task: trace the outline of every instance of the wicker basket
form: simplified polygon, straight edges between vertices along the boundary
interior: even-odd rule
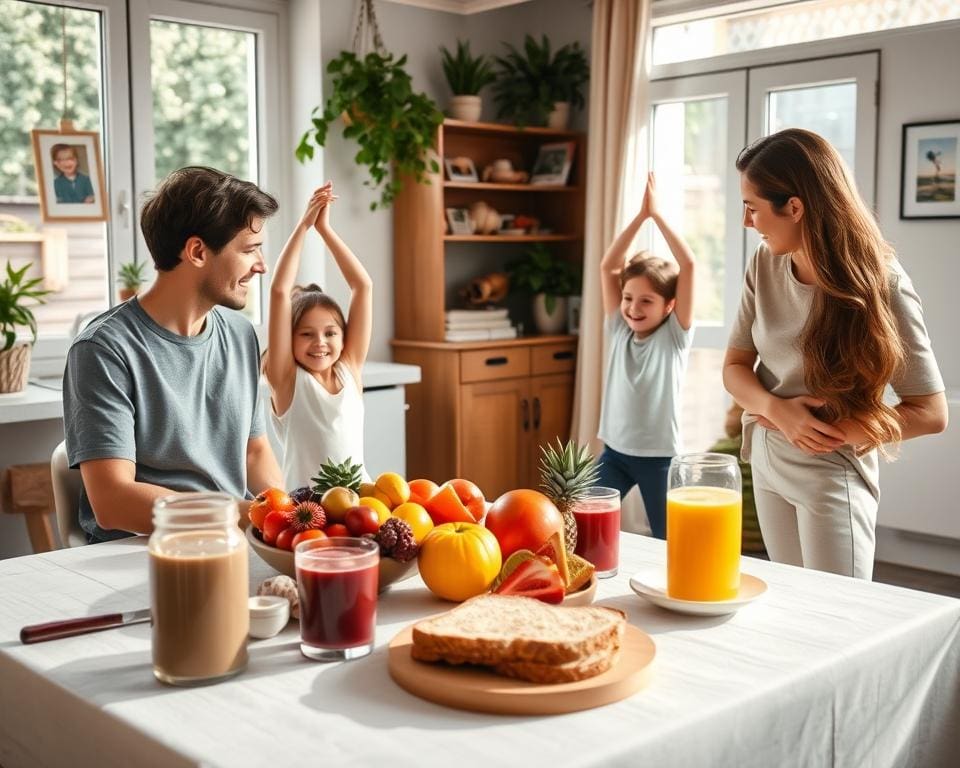
[[[26,389],[30,365],[31,344],[22,343],[11,348],[0,352],[0,394],[19,392]]]

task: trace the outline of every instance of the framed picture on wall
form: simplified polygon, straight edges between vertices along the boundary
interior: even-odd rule
[[[107,219],[106,194],[103,164],[100,152],[99,132],[78,131],[64,132],[54,130],[36,129],[31,131],[37,182],[41,203],[41,214],[43,222],[103,221]]]
[[[960,164],[960,119],[946,121],[904,124],[902,140],[902,167],[900,219],[960,218],[960,198],[957,186],[957,169]]]

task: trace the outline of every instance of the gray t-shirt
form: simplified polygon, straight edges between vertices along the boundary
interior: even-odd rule
[[[809,315],[816,287],[803,284],[794,276],[790,255],[772,255],[766,245],[761,245],[747,267],[739,311],[730,336],[729,347],[758,353],[757,376],[765,389],[778,397],[787,398],[810,394],[806,389],[799,340]],[[896,259],[890,263],[891,306],[906,354],[906,363],[890,385],[898,396],[920,396],[944,391],[944,386],[924,324],[920,300],[909,277]],[[836,451],[853,465],[874,493],[879,496],[877,450],[858,456],[850,445]],[[756,416],[745,412],[742,457],[749,461],[752,435],[756,425]]]
[[[609,447],[623,454],[642,457],[665,457],[681,453],[681,394],[684,375],[693,338],[693,328],[684,331],[673,312],[649,337],[637,340],[618,309],[605,317],[604,327],[607,340],[606,376],[598,437]]]
[[[247,441],[264,433],[264,421],[259,396],[259,344],[252,325],[238,313],[216,307],[208,313],[202,332],[195,337],[177,335],[154,322],[135,298],[100,315],[76,338],[68,353],[63,389],[66,448],[71,468],[89,460],[111,458],[126,459],[136,463],[136,481],[165,486],[175,491],[222,491],[241,498],[248,495],[246,477]],[[95,540],[108,540],[128,535],[120,531],[106,531],[98,527],[85,491],[80,500],[80,525]]]

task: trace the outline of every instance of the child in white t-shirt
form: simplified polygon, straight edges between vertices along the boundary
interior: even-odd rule
[[[681,449],[680,426],[681,390],[693,334],[694,256],[685,242],[663,219],[657,205],[654,174],[650,173],[641,210],[614,242],[601,260],[601,283],[607,340],[606,376],[598,437],[604,442],[598,484],[619,490],[622,499],[634,485],[639,486],[653,536],[665,539],[667,475],[671,458]],[[640,227],[648,219],[652,220],[666,239],[676,264],[641,252],[625,264],[626,254]]]
[[[351,459],[355,463],[363,463],[363,408],[361,370],[368,351],[372,329],[372,281],[364,266],[330,226],[330,208],[336,197],[329,182],[313,194],[303,215],[280,255],[271,287],[269,345],[263,368],[270,387],[274,423],[283,445],[283,473],[287,490],[308,485],[323,462]],[[314,284],[301,288],[294,288],[304,238],[311,226],[315,227],[332,254],[351,291],[349,325],[336,301]]]

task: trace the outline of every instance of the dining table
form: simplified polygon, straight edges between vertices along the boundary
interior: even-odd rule
[[[26,645],[19,641],[21,627],[61,619],[143,609],[150,603],[145,536],[0,561],[0,764],[4,766],[388,766],[759,766],[948,766],[960,758],[960,600],[746,557],[741,571],[762,581],[767,590],[731,615],[692,615],[656,606],[630,589],[631,575],[664,573],[667,552],[663,541],[623,532],[618,574],[600,581],[593,604],[622,609],[630,623],[652,637],[656,650],[644,687],[621,701],[568,714],[532,716],[490,714],[450,708],[416,697],[395,683],[388,670],[388,642],[411,623],[454,607],[431,594],[417,574],[393,585],[378,598],[375,650],[365,658],[333,663],[312,662],[301,654],[296,620],[271,639],[249,640],[249,664],[243,673],[214,685],[170,688],[153,678],[149,623]],[[277,573],[250,550],[250,590]]]

